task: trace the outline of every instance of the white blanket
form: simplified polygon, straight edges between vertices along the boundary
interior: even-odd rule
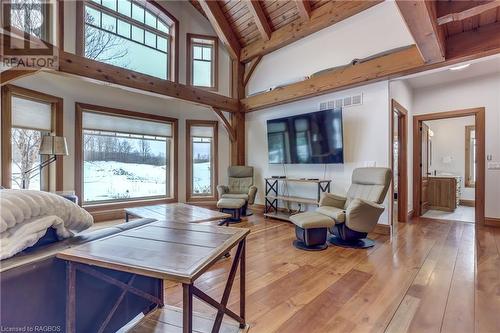
[[[34,245],[39,239],[43,237],[49,227],[53,227],[60,239],[72,237],[75,232],[79,232],[85,230],[93,224],[93,218],[89,213],[72,202],[56,194],[41,191],[0,189],[0,260],[10,257],[30,246]]]

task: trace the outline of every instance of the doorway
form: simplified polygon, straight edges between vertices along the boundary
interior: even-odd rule
[[[391,167],[393,175],[392,190],[392,200],[391,204],[392,208],[392,225],[395,226],[399,222],[407,222],[408,218],[408,177],[407,154],[407,123],[408,111],[400,104],[396,100],[392,99],[391,104],[391,152]]]
[[[432,218],[441,218],[482,224],[484,220],[485,156],[485,108],[480,108],[469,109],[414,116],[413,128],[414,132],[413,149],[414,160],[413,165],[414,184],[413,189],[414,215]],[[451,128],[442,128],[443,124],[450,125],[467,121],[467,125],[459,125],[455,132],[461,133],[461,138],[454,138]],[[467,217],[471,208],[466,206],[473,206],[474,214],[471,221]],[[458,172],[457,164],[465,171]],[[467,199],[467,193],[472,196],[473,200]],[[448,141],[442,142],[443,138]]]

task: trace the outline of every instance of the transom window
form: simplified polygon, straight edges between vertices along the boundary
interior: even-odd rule
[[[40,0],[10,0],[2,3],[2,9],[7,14],[4,18],[4,26],[11,26],[26,32],[43,40],[49,40],[50,18],[50,9],[48,1]]]
[[[83,41],[79,44],[83,45],[79,51],[85,57],[160,78],[171,80],[172,76],[172,45],[175,21],[165,13],[149,2],[143,1],[117,0],[93,0],[84,2],[84,9],[82,14],[84,21]]]
[[[198,87],[209,88],[215,90],[217,89],[217,78],[218,46],[217,37],[199,35],[187,34],[188,44],[188,66],[187,70],[188,84]]]

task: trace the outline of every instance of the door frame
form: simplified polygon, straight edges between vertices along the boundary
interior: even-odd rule
[[[394,129],[393,112],[397,110],[399,117],[399,129],[398,134],[400,145],[399,144],[398,161],[398,165],[399,169],[398,176],[398,222],[408,222],[408,110],[394,99],[391,99],[391,115],[390,119],[391,139],[391,169],[394,175],[394,155],[392,150],[394,145]],[[394,213],[394,180],[391,187],[391,208],[392,216]]]
[[[422,160],[419,147],[421,140],[421,134],[419,129],[422,122],[426,121],[456,118],[468,116],[474,116],[476,129],[476,151],[477,161],[476,168],[475,201],[475,217],[477,225],[483,225],[485,217],[485,161],[486,157],[485,150],[485,108],[483,107],[465,109],[418,115],[413,116],[413,199],[414,215],[420,216],[421,174],[420,165]]]

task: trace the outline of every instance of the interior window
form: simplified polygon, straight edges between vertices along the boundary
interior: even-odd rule
[[[84,204],[111,202],[143,199],[171,197],[172,186],[171,181],[173,146],[173,125],[169,122],[160,122],[137,118],[129,118],[118,115],[88,111],[84,111],[82,116],[83,172],[83,200]]]
[[[198,122],[196,121],[187,121],[187,129],[190,140],[189,147],[187,150],[188,158],[191,162],[189,166],[188,175],[188,187],[189,191],[188,195],[188,199],[202,198],[206,199],[208,197],[215,198],[215,192],[217,168],[217,122],[205,121]]]
[[[49,18],[49,5],[47,1],[39,0],[11,0],[6,4],[10,9],[10,16],[9,18],[10,22],[6,22],[6,24],[26,32],[43,40],[48,40],[50,23]]]
[[[172,34],[174,22],[150,3],[145,1],[111,0],[93,0],[84,2],[84,18],[83,55],[88,58],[153,76],[163,79],[171,79],[171,44],[174,37]]]
[[[188,34],[188,84],[199,87],[217,89],[217,43],[217,38],[213,37]]]

